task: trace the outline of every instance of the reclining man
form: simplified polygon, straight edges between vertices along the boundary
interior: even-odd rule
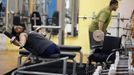
[[[36,32],[27,32],[24,24],[19,24],[21,25],[17,25],[13,26],[12,31],[12,35],[15,36],[11,38],[11,43],[13,43],[15,45],[20,46],[20,48],[24,48],[23,47],[27,50],[31,52],[33,54],[37,56],[44,57],[42,58],[49,57],[50,57],[55,54],[60,54],[60,50],[58,46],[54,43],[43,36]],[[18,40],[19,42],[19,43],[17,42]]]

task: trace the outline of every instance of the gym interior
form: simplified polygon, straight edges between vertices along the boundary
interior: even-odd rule
[[[117,41],[120,41],[119,45],[120,47],[112,49],[112,53],[108,54],[105,61],[99,61],[96,56],[97,61],[90,60],[90,55],[94,54],[94,51],[90,47],[89,30],[89,26],[101,9],[109,5],[110,0],[0,0],[0,75],[134,75],[134,52],[133,54],[134,46],[134,38],[131,36],[134,34],[133,30],[132,17],[132,13],[134,9],[134,0],[118,0],[118,8],[116,11],[112,12],[112,16],[109,24],[107,28],[107,31],[109,34],[100,37],[103,38],[104,42],[107,37],[105,36],[111,37],[106,41],[107,45],[103,42],[103,46],[94,48],[95,49],[103,49],[106,45],[109,49],[114,46],[118,47]],[[10,42],[13,38],[9,35],[12,33],[12,27],[20,23],[24,23],[27,31],[29,32],[34,31],[38,32],[46,38],[52,41],[60,48],[61,52],[60,57],[48,58],[41,58],[29,52],[23,48],[20,49],[20,46],[16,46]],[[108,60],[113,54],[115,57],[114,62],[108,61]],[[97,36],[93,38],[100,39]],[[113,41],[115,41],[113,46],[112,43]],[[115,39],[113,39],[116,38],[116,42]]]

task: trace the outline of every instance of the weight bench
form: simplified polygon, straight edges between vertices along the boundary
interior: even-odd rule
[[[74,59],[76,55],[75,53],[63,52],[61,52],[59,57],[57,58],[58,57],[46,58],[43,60],[49,61],[47,60],[52,60],[53,62],[53,58],[54,60],[57,59],[59,60],[60,58],[62,61],[62,58],[64,63],[63,64],[63,75],[66,74],[67,67],[67,63],[66,65],[68,59],[73,60],[73,66],[72,75],[75,75],[76,73],[76,61]],[[26,60],[31,59],[31,62],[35,63],[34,59],[33,58],[33,57],[29,51],[25,50],[20,50],[19,53],[20,54],[18,58],[18,69],[22,67],[20,66],[23,66],[26,61]],[[22,57],[27,57],[27,58],[22,65]],[[52,61],[50,61],[47,63],[51,62]],[[35,57],[36,57],[36,56],[35,55]],[[38,58],[38,57],[37,56],[37,58]],[[67,58],[66,59],[66,57],[67,57]],[[22,71],[21,72],[22,74]]]
[[[19,54],[21,55],[18,57],[18,66],[16,70],[12,72],[12,75],[20,74],[24,74],[28,75],[26,74],[30,75],[28,74],[33,75],[66,75],[67,74],[66,69],[67,71],[67,61],[68,57],[62,57],[60,56],[59,58],[59,55],[54,56],[56,57],[48,58],[42,58],[32,55],[33,54],[25,50],[20,50]],[[54,73],[46,72],[42,71],[44,72],[34,71],[29,71],[29,68],[32,68],[40,66],[47,65],[57,62],[60,62],[58,61],[63,61],[63,69],[62,74],[58,73]],[[27,57],[23,64],[22,63],[22,57]],[[30,64],[27,65],[28,62],[26,61],[29,61],[30,59]]]
[[[72,73],[73,75],[75,75],[76,72],[76,61],[74,59],[75,56],[77,55],[74,53],[73,52],[79,52],[80,53],[80,66],[84,66],[82,64],[83,55],[82,52],[80,51],[81,50],[81,47],[80,46],[64,46],[64,45],[61,45],[59,46],[61,50],[61,54],[60,54],[60,57],[64,57],[63,59],[64,62],[63,65],[65,65],[63,66],[64,67],[63,69],[63,74],[66,74],[66,62],[65,62],[67,59],[70,59],[73,60],[73,72]],[[23,63],[21,62],[22,61],[22,57],[25,57],[28,56],[29,58],[28,59],[31,58],[31,56],[32,54],[25,50],[25,51],[23,51],[22,50],[19,52],[20,56],[18,57],[18,69],[19,67]],[[6,31],[4,33],[8,37],[11,38],[12,36],[10,33]],[[67,58],[64,58],[67,57]],[[60,60],[60,59],[59,59]],[[65,67],[64,66],[65,66]]]
[[[73,46],[63,45],[59,45],[59,47],[61,51],[61,55],[59,55],[63,57],[68,56],[69,58],[69,59],[73,60],[74,65],[73,69],[74,68],[73,72],[74,70],[75,72],[75,68],[76,66],[75,67],[76,61],[74,59],[74,58],[76,55],[77,54],[73,52],[79,52],[80,54],[80,63],[79,67],[83,67],[83,53],[81,51],[81,46]],[[24,56],[28,56],[29,54],[29,52],[25,50],[26,51],[22,50],[18,53],[20,54],[18,61],[18,67],[20,63],[21,65],[21,58]]]
[[[79,67],[83,67],[83,53],[81,51],[81,46],[75,46],[63,45],[59,45],[59,47],[62,53],[63,52],[67,52],[71,53],[74,52],[78,52],[80,55],[80,62]]]

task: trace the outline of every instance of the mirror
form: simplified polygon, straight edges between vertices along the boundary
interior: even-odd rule
[[[18,13],[22,15],[20,16],[24,16],[28,18],[29,18],[30,14],[34,11],[38,11],[40,13],[42,20],[42,25],[50,25],[55,22],[55,25],[59,25],[59,17],[60,13],[59,11],[60,7],[59,9],[60,1],[62,0],[11,0],[13,1],[9,0],[8,10],[10,13],[8,15],[8,22],[7,22],[8,24],[7,25],[12,24],[12,17],[9,16],[13,16],[12,12],[13,10],[13,13],[19,12]],[[72,36],[77,36],[78,34],[78,23],[79,7],[79,0],[65,0],[65,10],[64,8],[65,12],[65,33],[67,33],[67,35]],[[56,32],[56,36],[58,34],[57,31],[53,31]],[[27,19],[28,23],[27,21],[28,25],[30,23]],[[11,26],[13,25],[9,25]]]
[[[4,31],[5,27],[5,20],[6,14],[5,16],[6,10],[6,2],[7,4],[6,0],[0,0],[0,33],[1,33]]]

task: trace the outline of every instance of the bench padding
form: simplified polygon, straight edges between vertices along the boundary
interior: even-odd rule
[[[59,45],[59,47],[61,51],[65,51],[76,52],[80,52],[81,48],[81,46],[71,46],[63,45]]]

